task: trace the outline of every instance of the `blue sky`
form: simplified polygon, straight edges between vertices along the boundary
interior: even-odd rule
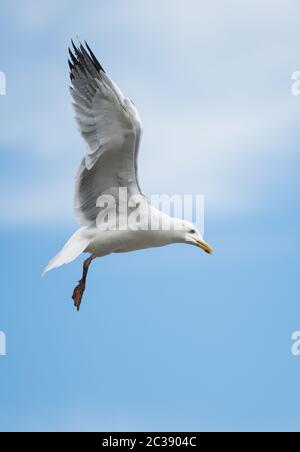
[[[178,0],[171,2],[159,0],[95,2],[31,0],[14,3],[3,1],[0,8],[0,70],[7,74],[7,96],[0,96],[1,277],[0,329],[7,335],[7,357],[0,357],[0,430],[187,430],[300,430],[299,359],[291,355],[291,334],[300,328],[299,288],[299,149],[300,97],[291,96],[291,74],[300,69],[299,40],[299,6],[297,1],[232,1]],[[83,307],[79,314],[73,308],[69,296],[81,272],[81,259],[41,279],[42,268],[77,227],[72,210],[74,174],[85,147],[76,129],[68,91],[67,48],[72,36],[88,40],[106,70],[138,107],[145,127],[140,157],[140,176],[145,194],[205,194],[205,235],[216,251],[210,258],[193,247],[175,246],[104,258],[93,263]]]

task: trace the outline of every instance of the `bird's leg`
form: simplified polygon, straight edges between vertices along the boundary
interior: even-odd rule
[[[82,277],[78,284],[75,288],[73,292],[72,298],[74,301],[74,305],[77,309],[78,312],[79,310],[83,295],[85,290],[87,274],[91,263],[95,256],[91,255],[89,258],[84,261],[83,266],[83,270]]]

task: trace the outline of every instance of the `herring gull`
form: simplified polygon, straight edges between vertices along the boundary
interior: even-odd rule
[[[82,277],[72,294],[75,307],[79,310],[86,283],[88,269],[93,259],[113,253],[125,252],[154,247],[159,247],[175,243],[184,243],[197,246],[210,254],[213,250],[204,240],[201,234],[191,222],[171,217],[150,204],[142,192],[139,185],[137,160],[142,131],[141,119],[135,105],[129,98],[125,97],[103,68],[86,42],[76,47],[72,40],[72,50],[69,48],[70,87],[77,124],[87,146],[86,154],[80,165],[76,179],[75,196],[75,211],[80,227],[71,237],[60,252],[51,260],[43,273],[71,262],[83,253],[89,253],[89,257],[84,261]],[[130,216],[135,219],[135,224],[127,222]]]

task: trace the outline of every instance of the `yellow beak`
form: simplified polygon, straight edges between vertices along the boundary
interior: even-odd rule
[[[197,247],[198,246],[207,253],[212,255],[213,251],[212,247],[205,242],[203,241],[198,241],[197,243]]]

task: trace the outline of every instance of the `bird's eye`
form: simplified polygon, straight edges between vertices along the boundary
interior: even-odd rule
[[[191,234],[196,233],[196,230],[194,229],[192,229],[189,231]]]

